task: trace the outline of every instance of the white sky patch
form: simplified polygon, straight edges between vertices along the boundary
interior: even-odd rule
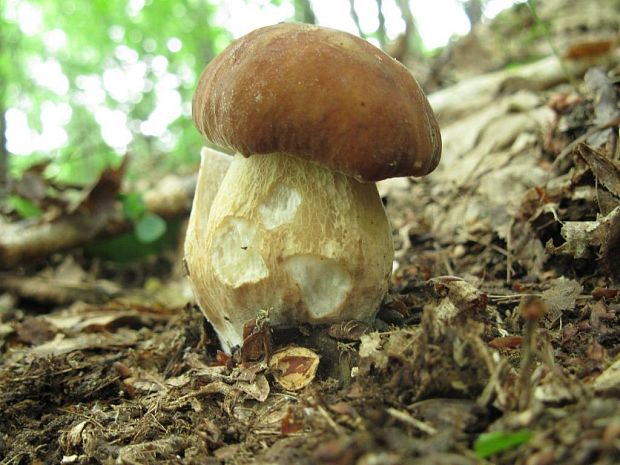
[[[74,96],[76,101],[92,112],[98,107],[104,103],[106,96],[100,76],[96,75],[81,75],[76,78],[76,84],[79,90]]]
[[[93,113],[97,122],[101,127],[101,135],[105,143],[112,148],[119,154],[125,153],[130,142],[132,141],[133,137],[127,126],[127,117],[125,113],[120,110],[114,110],[104,107],[100,107]]]
[[[182,115],[182,99],[180,94],[177,90],[180,84],[179,78],[175,75],[170,73],[165,73],[158,81],[155,85],[156,99],[156,106],[147,119],[141,123],[139,128],[141,133],[147,136],[160,137],[166,133],[169,125]]]
[[[23,110],[15,108],[11,108],[7,111],[5,116],[7,125],[7,147],[10,152],[19,155],[26,155],[36,151],[50,152],[64,146],[69,139],[64,127],[70,120],[72,115],[72,109],[68,104],[64,103],[57,104],[47,101],[42,104],[41,110],[42,132],[38,133],[29,128],[27,114]]]
[[[53,54],[59,51],[66,45],[67,39],[65,32],[60,29],[54,29],[47,32],[43,36],[43,41],[46,49],[49,53]]]
[[[43,23],[43,15],[41,9],[29,2],[22,0],[7,0],[5,11],[5,18],[11,21],[17,22],[22,32],[27,35],[31,36],[41,32]]]
[[[41,117],[42,121],[47,121],[52,122],[59,126],[63,126],[69,123],[71,119],[73,111],[70,105],[64,102],[56,103],[49,101],[44,101],[41,107]]]
[[[434,0],[423,2],[410,2],[411,9],[416,22],[417,27],[426,47],[432,49],[445,45],[453,35],[465,35],[469,30],[469,22],[465,13],[460,5],[454,0]]]
[[[395,39],[404,31],[406,26],[401,14],[400,10],[395,2],[389,1],[384,1],[382,10],[383,9],[385,20],[386,33],[389,39]]]
[[[145,0],[130,0],[127,7],[126,11],[129,16],[133,17],[137,16],[144,7],[145,5]]]
[[[108,32],[109,37],[115,42],[119,42],[123,40],[125,35],[125,30],[122,26],[118,25],[114,25],[112,26],[111,26]]]
[[[153,57],[151,61],[151,67],[155,75],[162,75],[166,72],[169,63],[167,58],[162,55],[158,55]]]
[[[294,16],[294,8],[292,4],[284,2],[279,6],[271,4],[268,0],[258,0],[246,3],[244,0],[220,0],[217,2],[218,8],[214,20],[215,23],[229,30],[233,37],[237,38],[257,28],[289,20]]]
[[[498,15],[502,11],[510,7],[514,4],[519,3],[523,3],[527,0],[489,0],[485,7],[484,14],[485,18],[491,19]]]
[[[110,97],[121,103],[136,103],[141,99],[147,83],[146,79],[147,67],[145,63],[141,62],[137,62],[134,64],[122,67],[110,68],[103,73],[103,87]]]
[[[180,79],[183,85],[187,85],[193,87],[195,85],[196,75],[193,69],[189,66],[185,64],[181,64],[177,71],[177,75]]]
[[[123,62],[130,64],[134,64],[138,62],[139,58],[139,55],[137,51],[125,45],[120,45],[115,48],[115,54],[116,58]]]
[[[167,129],[168,125],[178,118],[182,114],[181,97],[177,91],[163,91],[157,98],[157,102],[156,106],[147,119],[140,124],[140,132],[147,136],[160,137]]]
[[[9,108],[5,114],[6,125],[7,147],[8,151],[17,155],[26,155],[31,153],[34,149],[33,147],[32,132],[29,127],[26,113],[20,109],[14,108]]]
[[[356,0],[355,3],[356,11],[358,11],[358,15],[361,27],[363,31],[376,31],[379,26],[378,11],[378,6],[375,0]],[[359,12],[363,12],[361,16]]]
[[[37,84],[49,89],[59,95],[65,95],[69,89],[69,81],[63,72],[61,67],[58,61],[51,58],[44,61],[39,56],[34,56],[29,58],[26,65],[31,76]]]
[[[349,1],[314,0],[312,0],[311,3],[318,23],[323,26],[335,28],[357,35],[357,29],[353,20],[350,15]],[[360,22],[362,19],[360,15]]]

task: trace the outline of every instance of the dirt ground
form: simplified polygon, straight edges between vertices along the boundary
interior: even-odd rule
[[[53,255],[0,272],[0,464],[144,464],[148,463],[385,465],[396,464],[460,465],[489,463],[530,465],[620,463],[620,151],[618,141],[620,81],[620,2],[549,2],[538,12],[549,29],[535,37],[522,24],[537,25],[525,4],[479,29],[418,69],[443,129],[444,153],[439,169],[425,179],[397,179],[382,183],[380,189],[393,227],[397,258],[389,292],[372,327],[355,321],[322,328],[270,328],[267,313],[250,330],[243,347],[230,357],[220,352],[215,333],[191,301],[177,246],[138,262],[119,264],[96,256],[91,247]],[[289,366],[273,355],[295,345],[313,350],[306,354],[287,352]],[[475,67],[465,52],[477,56]],[[314,356],[321,357],[316,373]]]

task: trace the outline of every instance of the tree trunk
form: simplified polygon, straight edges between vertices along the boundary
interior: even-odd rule
[[[3,200],[7,190],[8,178],[8,152],[6,142],[6,133],[5,113],[3,102],[4,95],[0,94],[0,201]]]
[[[378,11],[378,22],[379,22],[377,30],[377,37],[380,45],[383,50],[387,41],[387,35],[385,25],[385,17],[382,10],[383,4],[383,0],[376,0],[377,7]]]
[[[5,105],[6,95],[5,86],[7,81],[6,76],[0,76],[0,82],[5,83],[0,86],[0,203],[6,194],[8,179],[8,153],[6,141],[6,110]],[[0,52],[4,51],[4,42],[1,31],[0,34]]]
[[[296,21],[309,24],[316,24],[316,18],[311,4],[309,0],[294,0],[295,15],[294,16]]]
[[[472,28],[481,22],[483,11],[483,7],[482,0],[466,0],[461,2],[461,3],[470,23],[470,27]]]
[[[358,32],[358,35],[363,38],[367,38],[363,31],[361,27],[359,17],[355,8],[355,1],[353,0],[349,0],[350,8],[350,15],[353,20],[354,23]]]

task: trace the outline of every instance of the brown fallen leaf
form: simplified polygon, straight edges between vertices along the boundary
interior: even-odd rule
[[[610,38],[606,39],[586,41],[582,41],[572,44],[565,53],[565,58],[572,59],[582,59],[594,57],[611,52],[614,46],[616,41]]]
[[[597,300],[602,299],[611,299],[615,298],[618,294],[619,290],[615,289],[596,287],[592,292],[591,294],[593,298]]]
[[[560,232],[566,242],[555,248],[553,241],[548,241],[545,246],[547,252],[553,255],[566,255],[581,259],[592,258],[594,247],[600,249],[598,254],[602,263],[610,273],[618,273],[617,258],[620,251],[620,205],[607,215],[599,218],[595,221],[565,221]]]
[[[281,433],[284,435],[295,433],[303,429],[304,423],[304,419],[302,413],[290,406],[289,405],[286,415],[282,418],[281,423]]]
[[[267,321],[259,319],[249,321],[244,324],[243,331],[243,342],[240,353],[241,355],[241,363],[246,364],[266,360],[270,357],[272,350],[272,343],[271,330]]]
[[[306,348],[305,347],[288,347],[273,354],[269,361],[269,366],[276,380],[285,390],[294,391],[302,389],[314,380],[319,363],[319,356],[311,350]]]
[[[582,143],[577,145],[576,152],[587,164],[592,172],[600,183],[613,194],[620,199],[620,168],[618,164],[598,151],[585,144]]]
[[[18,340],[23,343],[36,346],[54,339],[54,338],[58,332],[58,328],[50,322],[42,318],[31,317],[27,318],[18,326],[16,331]]]
[[[523,340],[523,336],[505,336],[503,337],[497,337],[488,342],[489,346],[496,349],[515,349],[520,347]]]

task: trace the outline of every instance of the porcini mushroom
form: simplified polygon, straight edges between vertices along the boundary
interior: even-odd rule
[[[391,229],[374,181],[391,177],[424,175],[436,168],[442,148],[438,125],[426,97],[407,68],[364,40],[341,31],[309,25],[288,23],[258,29],[235,41],[203,70],[193,99],[193,117],[198,128],[212,143],[237,151],[210,207],[199,194],[195,197],[186,239],[185,256],[188,272],[197,302],[216,330],[226,351],[242,342],[242,326],[261,310],[268,310],[271,325],[321,324],[354,319],[372,321],[388,286],[394,256]],[[198,177],[199,186],[208,179],[203,165]]]

